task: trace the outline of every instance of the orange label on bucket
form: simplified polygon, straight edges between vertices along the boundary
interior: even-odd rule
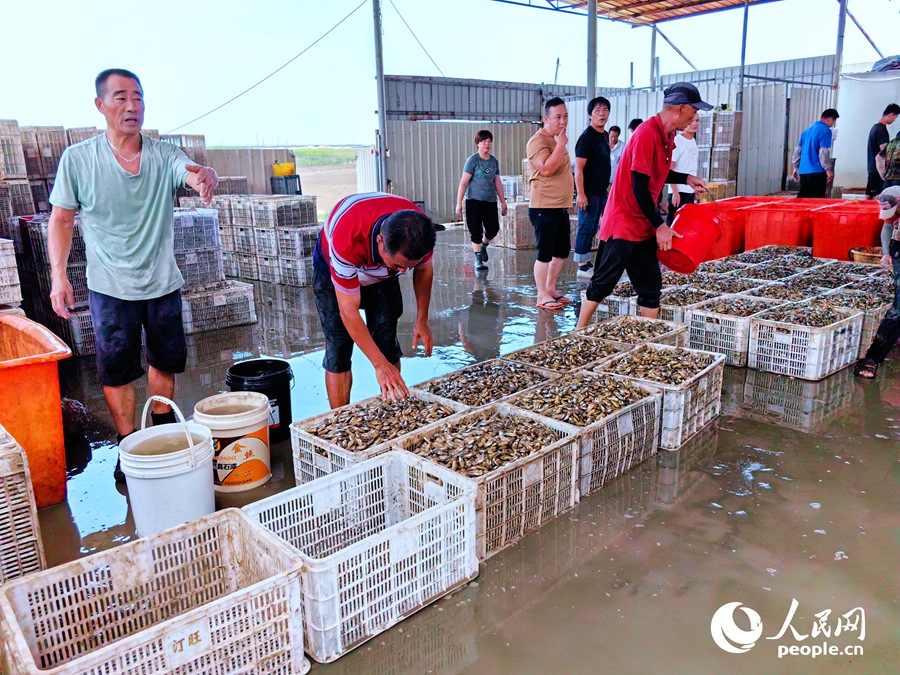
[[[214,437],[214,471],[215,485],[225,487],[239,487],[266,479],[270,474],[269,459],[268,428],[264,427],[254,432],[240,437],[224,438]]]

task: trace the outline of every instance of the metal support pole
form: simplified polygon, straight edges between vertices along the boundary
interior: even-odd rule
[[[656,24],[650,26],[652,31],[651,44],[650,67],[650,80],[649,84],[652,90],[655,90],[656,83],[655,79],[656,63],[656,42],[657,34]]]
[[[744,0],[743,27],[742,32],[741,55],[740,72],[739,87],[736,99],[736,111],[743,111],[744,86],[745,78],[744,74],[746,57],[746,47],[748,28],[749,0]]]
[[[840,76],[842,67],[844,39],[847,13],[847,6],[848,0],[840,0],[840,8],[836,51],[834,64],[833,83],[833,102],[832,107],[837,108],[839,90]]]
[[[849,9],[846,9],[846,14],[853,22],[862,34],[870,44],[882,60],[885,56],[872,39]]]
[[[587,74],[587,97],[590,102],[596,95],[596,85],[597,79],[596,75],[597,55],[597,0],[588,0],[588,10],[587,17],[588,21]]]
[[[373,0],[376,78],[378,109],[378,115],[380,150],[378,156],[378,181],[380,190],[387,192],[387,154],[388,150],[386,132],[386,111],[383,60],[381,9],[380,0]]]
[[[692,70],[697,71],[699,70],[687,57],[665,34],[663,31],[657,28],[656,31],[661,38],[692,68]],[[659,74],[657,71],[657,77]]]

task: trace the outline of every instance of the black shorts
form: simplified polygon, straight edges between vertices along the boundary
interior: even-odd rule
[[[871,198],[877,197],[883,190],[885,181],[877,171],[868,172],[867,182],[865,194]]]
[[[500,229],[498,207],[497,202],[467,199],[465,203],[466,224],[470,234],[472,243],[481,244],[485,240],[490,241],[496,237]]]
[[[549,209],[529,208],[529,218],[534,228],[537,247],[537,261],[548,264],[552,258],[567,258],[571,249],[570,242],[570,222],[567,208],[553,208]]]
[[[166,295],[152,300],[123,300],[92,291],[89,292],[89,303],[96,343],[96,359],[101,384],[114,387],[126,385],[140,378],[144,373],[141,361],[142,329],[146,335],[146,355],[148,364],[159,371],[171,374],[184,372],[187,353],[182,317],[181,290],[176,290]]]
[[[587,299],[593,302],[602,302],[612,291],[621,278],[623,271],[627,271],[629,279],[637,294],[639,306],[651,309],[659,308],[662,283],[661,271],[657,256],[657,243],[655,237],[638,242],[621,239],[610,239],[605,242],[600,242],[596,257],[595,270],[586,292]]]
[[[370,334],[381,352],[390,364],[397,364],[403,354],[397,338],[397,323],[403,311],[403,302],[398,276],[360,289],[360,309],[365,310],[366,324]],[[314,289],[316,306],[325,339],[326,348],[323,366],[326,371],[333,373],[343,373],[351,370],[351,359],[354,343],[341,318],[336,292],[329,272],[314,265]]]

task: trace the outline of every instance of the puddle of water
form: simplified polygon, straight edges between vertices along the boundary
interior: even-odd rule
[[[726,368],[722,417],[677,452],[664,452],[582,500],[576,508],[486,562],[476,583],[420,612],[321,672],[449,673],[746,672],[888,672],[896,659],[898,526],[897,443],[900,438],[900,358],[882,367],[878,383],[860,383],[846,370],[820,383],[806,383],[733,368]],[[406,312],[399,326],[403,376],[410,385],[566,333],[576,325],[576,302],[560,315],[538,312],[534,306],[533,253],[492,249],[488,275],[475,276],[464,231],[440,233],[431,313],[435,347],[431,358],[409,350],[415,305],[409,280],[403,281]],[[225,372],[233,362],[258,356],[288,357],[296,377],[291,401],[295,420],[326,411],[321,339],[311,291],[256,284],[258,324],[190,338],[189,372],[178,380],[177,400],[188,413],[199,399],[224,389]],[[54,565],[134,538],[127,498],[113,485],[114,447],[97,442],[70,460],[69,501],[40,513],[49,562]],[[866,612],[865,655],[853,658],[777,659],[776,646],[814,642],[763,638],[746,655],[728,655],[712,642],[709,625],[714,612],[725,603],[740,601],[761,615],[765,637],[776,634],[794,598],[800,602],[793,625],[808,634],[816,613],[831,608],[832,618],[860,605]],[[64,394],[84,403],[110,438],[113,434],[91,358],[62,363]],[[217,506],[241,506],[294,485],[289,442],[273,446],[273,480],[250,492],[217,496]],[[353,401],[379,393],[372,368],[359,351],[354,356]],[[560,286],[575,301],[582,286],[569,264]],[[148,396],[145,383],[136,391],[139,402]],[[828,643],[846,645],[846,635]]]

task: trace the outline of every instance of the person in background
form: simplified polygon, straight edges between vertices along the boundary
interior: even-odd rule
[[[869,347],[864,358],[859,360],[854,367],[854,374],[861,379],[875,379],[880,365],[900,338],[900,213],[897,208],[900,204],[900,186],[886,188],[877,198],[880,208],[879,217],[884,223],[881,236],[884,256],[881,261],[883,265],[892,266],[893,271],[895,294],[893,305],[888,311],[878,327],[872,343]]]
[[[431,354],[433,343],[428,317],[433,278],[432,257],[436,239],[434,224],[413,202],[399,196],[373,192],[353,195],[343,198],[335,205],[319,235],[313,258],[315,302],[325,341],[324,367],[326,388],[330,406],[334,408],[349,404],[352,384],[351,360],[354,344],[358,346],[373,365],[383,399],[394,401],[405,398],[410,393],[400,374],[401,349],[397,337],[397,326],[404,306],[398,277],[413,268],[413,283],[417,312],[412,341],[413,349],[421,340],[427,356]],[[359,310],[366,311],[364,321]]]
[[[873,199],[882,191],[885,179],[884,154],[885,149],[890,140],[890,136],[887,127],[895,122],[900,112],[900,105],[891,102],[885,109],[881,118],[874,124],[869,133],[867,143],[867,170],[868,174],[866,190],[866,194],[869,199]]]
[[[177,187],[191,186],[208,205],[219,179],[213,168],[196,166],[179,147],[141,134],[144,115],[144,93],[138,76],[126,69],[107,69],[95,78],[95,106],[107,121],[106,132],[65,149],[61,157],[50,199],[52,210],[48,226],[48,245],[52,282],[50,298],[55,314],[70,320],[75,295],[67,274],[76,211],[80,211],[82,233],[85,241],[90,315],[96,339],[96,363],[105,398],[120,442],[135,431],[135,381],[142,377],[142,331],[145,336],[150,394],[174,399],[176,374],[185,371],[187,349],[182,317],[181,288],[185,282],[176,262],[174,244],[174,197]],[[169,406],[154,400],[151,415],[153,424],[175,423],[175,415]],[[114,473],[116,482],[125,483],[125,476],[118,461]]]
[[[489,243],[499,233],[498,199],[504,216],[507,212],[507,204],[504,196],[498,160],[490,154],[493,142],[492,133],[488,130],[480,130],[475,135],[476,152],[469,156],[465,164],[458,190],[456,209],[457,216],[462,217],[464,195],[466,200],[465,204],[466,222],[471,238],[476,270],[486,270],[488,258],[487,248]]]
[[[672,171],[689,175],[697,175],[699,164],[699,150],[695,139],[700,123],[699,113],[695,115],[683,132],[675,136],[675,148],[672,155]],[[670,184],[669,188],[668,213],[666,224],[671,227],[677,210],[686,204],[694,203],[695,199],[695,191],[686,184]]]
[[[640,118],[634,118],[629,122],[628,127],[629,135],[629,139],[643,122],[644,120]]]
[[[898,132],[895,138],[888,143],[884,151],[885,158],[884,167],[885,174],[883,188],[885,189],[895,186],[900,186],[900,132]]]
[[[620,127],[614,125],[609,129],[610,151],[610,163],[611,167],[610,182],[610,187],[614,180],[617,166],[624,150],[625,143],[620,141],[621,131]]]
[[[611,171],[609,137],[605,130],[610,111],[610,103],[605,97],[597,97],[588,102],[589,125],[577,140],[575,151],[576,156],[575,163],[576,204],[578,211],[578,223],[574,253],[574,262],[578,265],[577,276],[588,278],[592,276],[593,265],[590,261],[590,253],[593,241],[597,234],[601,215],[606,203]]]
[[[570,241],[568,209],[572,207],[572,198],[574,189],[569,157],[566,147],[568,140],[566,133],[568,115],[564,100],[555,96],[546,102],[542,128],[529,139],[526,149],[531,175],[530,179],[531,195],[529,217],[535,231],[537,254],[534,266],[534,276],[538,294],[537,308],[548,311],[560,311],[570,300],[557,291],[556,282],[570,251]]]
[[[827,184],[834,179],[833,167],[834,163],[831,154],[833,130],[839,115],[837,110],[831,108],[824,110],[819,120],[805,130],[802,134],[798,145],[792,154],[793,175],[800,183],[798,198],[826,198]]]
[[[699,110],[710,110],[712,106],[702,100],[697,88],[689,83],[676,83],[664,90],[663,110],[639,127],[625,148],[602,221],[596,267],[581,307],[577,328],[586,326],[597,307],[612,291],[625,270],[636,291],[643,316],[654,318],[658,317],[662,278],[656,250],[670,250],[673,237],[681,237],[665,224],[656,207],[656,202],[666,183],[685,184],[696,190],[706,190],[706,182],[699,178],[671,171],[675,132],[686,128]]]

